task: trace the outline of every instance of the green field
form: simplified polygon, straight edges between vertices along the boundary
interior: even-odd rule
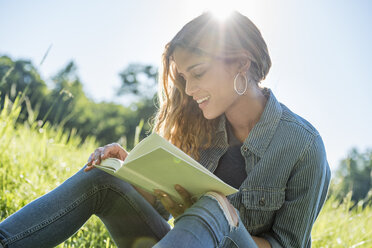
[[[86,141],[83,145],[79,146],[80,140],[74,133],[65,133],[60,129],[55,129],[46,124],[35,121],[30,121],[16,127],[15,122],[21,109],[14,104],[7,103],[0,115],[0,221],[32,200],[46,193],[60,184],[84,165],[89,155],[96,147],[95,141],[91,139]],[[372,211],[370,207],[363,209],[359,207],[349,212],[350,200],[345,200],[345,204],[339,205],[331,198],[326,203],[313,229],[312,237],[313,241],[313,247],[372,247]],[[106,230],[98,218],[93,217],[72,237],[57,247],[115,247]],[[350,195],[345,198],[350,199]]]

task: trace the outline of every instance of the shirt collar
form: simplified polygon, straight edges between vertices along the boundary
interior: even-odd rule
[[[282,108],[281,106],[270,89],[264,89],[268,91],[268,100],[266,104],[263,112],[258,123],[253,127],[248,136],[243,143],[251,152],[260,157],[262,157],[266,150],[276,130],[282,115]],[[217,132],[224,132],[226,141],[227,144],[226,123],[226,119],[225,115],[222,115],[217,128]]]
[[[217,128],[216,133],[223,132],[227,133],[226,132],[226,119],[225,114],[222,114],[220,117],[220,118]]]

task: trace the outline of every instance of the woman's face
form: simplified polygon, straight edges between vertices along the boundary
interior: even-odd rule
[[[222,60],[218,59],[213,59],[209,57],[192,53],[183,48],[179,47],[174,50],[173,57],[178,73],[186,80],[185,93],[193,98],[197,103],[203,114],[206,119],[213,119],[228,111],[233,107],[238,98],[238,96],[234,89],[233,84],[234,78],[238,71],[237,63],[227,64]]]

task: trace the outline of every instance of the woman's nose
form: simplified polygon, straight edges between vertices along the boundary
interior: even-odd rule
[[[186,81],[185,88],[185,93],[190,96],[194,95],[192,94],[195,93],[197,91],[198,87],[195,82],[190,81],[192,80],[187,80],[189,81]]]

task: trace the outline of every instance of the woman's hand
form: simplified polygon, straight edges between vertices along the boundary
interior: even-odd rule
[[[193,205],[196,201],[191,196],[186,189],[177,184],[175,187],[176,190],[179,194],[183,200],[183,202],[182,203],[178,203],[172,200],[170,196],[166,193],[158,189],[155,189],[154,192],[156,196],[161,202],[165,209],[175,218],[183,213],[187,209]]]
[[[128,154],[128,152],[122,147],[117,143],[107,144],[106,146],[97,148],[90,156],[86,165],[88,166],[83,171],[87,172],[94,168],[94,165],[99,164],[100,164],[102,160],[109,158],[117,158],[124,161],[126,158]],[[151,205],[154,205],[155,199],[155,197],[151,194],[132,185]]]
[[[94,165],[99,164],[100,164],[102,160],[109,158],[117,158],[124,161],[128,154],[128,152],[122,147],[117,143],[113,143],[111,144],[105,145],[104,147],[100,147],[95,150],[90,156],[88,159],[87,166],[84,170],[85,172],[89,171],[94,168]]]

